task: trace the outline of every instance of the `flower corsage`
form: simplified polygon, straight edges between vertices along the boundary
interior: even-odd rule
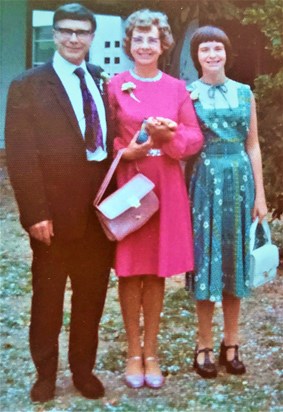
[[[192,101],[194,101],[199,99],[199,90],[195,89],[194,90],[190,92],[190,97]]]
[[[110,81],[111,77],[107,72],[103,71],[101,71],[99,75],[99,85],[102,96],[104,94],[106,94],[106,88],[108,84]]]
[[[103,71],[100,73],[100,77],[103,82],[104,83],[108,84],[110,80],[111,77],[107,72]]]
[[[131,98],[132,98],[136,101],[140,103],[140,100],[134,95],[133,90],[137,89],[136,88],[136,85],[132,82],[124,82],[121,87],[121,91],[122,91],[129,94]]]

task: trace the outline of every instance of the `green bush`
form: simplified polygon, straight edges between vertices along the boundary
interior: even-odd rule
[[[283,99],[283,69],[280,69],[277,73],[261,75],[255,79],[255,94],[257,102],[258,124],[263,161],[263,166],[264,180],[267,198],[270,209],[277,207],[277,197],[283,191],[282,184],[283,175],[282,171],[283,167],[283,119],[282,115]],[[260,29],[266,38],[266,47],[274,58],[279,63],[277,67],[282,67],[283,59],[283,42],[282,21],[283,15],[282,0],[265,0],[263,1],[258,1],[251,6],[245,9],[243,15],[243,24],[256,24]]]
[[[263,162],[264,180],[267,198],[270,208],[277,207],[277,196],[283,191],[282,184],[283,154],[283,118],[282,114],[283,100],[283,70],[280,70],[276,75],[261,75],[255,79],[255,93],[257,102],[258,124]]]

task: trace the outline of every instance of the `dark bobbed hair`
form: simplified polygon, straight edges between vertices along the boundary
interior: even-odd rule
[[[130,52],[131,46],[132,34],[134,29],[138,29],[146,32],[150,30],[152,26],[156,26],[158,28],[161,44],[162,51],[166,53],[174,44],[174,40],[172,35],[171,28],[168,22],[168,17],[164,13],[147,9],[143,9],[135,12],[129,15],[125,23],[125,36],[123,42],[123,47],[125,52],[130,59],[132,59],[131,50]]]
[[[57,8],[54,14],[53,19],[53,28],[55,28],[58,21],[66,19],[76,20],[89,21],[91,24],[93,33],[95,32],[97,25],[96,20],[94,14],[90,10],[83,6],[77,3],[70,3],[61,6]]]
[[[198,58],[198,53],[199,45],[204,42],[213,41],[220,42],[224,45],[226,54],[226,61],[225,68],[228,69],[232,66],[233,60],[233,56],[232,47],[229,39],[225,32],[221,29],[217,27],[211,26],[202,26],[197,29],[193,34],[190,44],[190,52],[195,68],[199,71],[201,71],[201,67]]]

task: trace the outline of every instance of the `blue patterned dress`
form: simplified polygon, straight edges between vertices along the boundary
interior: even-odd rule
[[[251,212],[254,202],[254,183],[250,160],[245,149],[245,141],[249,132],[251,105],[251,91],[249,86],[227,79],[225,83],[213,86],[198,80],[191,84],[189,88],[194,105],[205,139],[205,144],[195,164],[190,184],[190,194],[193,204],[192,210],[194,227],[195,271],[194,287],[196,300],[221,301],[223,291],[240,298],[249,295],[249,233],[251,221]]]

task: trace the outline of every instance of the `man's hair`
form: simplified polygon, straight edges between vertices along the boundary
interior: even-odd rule
[[[97,26],[96,21],[94,14],[90,10],[83,6],[77,3],[69,3],[71,4],[66,4],[61,6],[56,9],[53,18],[53,28],[55,28],[58,21],[66,19],[76,20],[89,21],[91,24],[93,34],[95,31]]]
[[[228,69],[232,66],[233,60],[233,54],[231,44],[229,39],[225,32],[221,29],[217,27],[213,26],[202,26],[197,29],[193,34],[190,45],[191,46],[190,51],[191,56],[195,67],[198,71],[201,71],[201,67],[198,58],[198,49],[200,44],[206,42],[214,41],[222,43],[224,46],[226,54],[226,61],[225,68]]]

